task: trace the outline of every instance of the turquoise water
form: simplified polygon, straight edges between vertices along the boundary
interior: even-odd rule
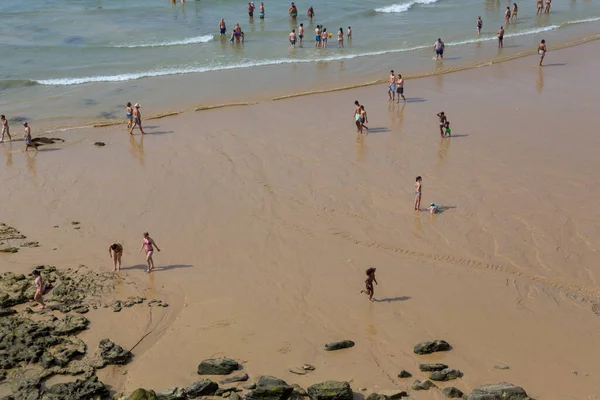
[[[266,3],[266,19],[260,20],[257,13],[252,21],[247,15],[247,2],[230,0],[176,2],[141,0],[116,1],[98,0],[1,0],[0,7],[2,22],[0,26],[0,74],[1,108],[18,114],[27,113],[29,117],[45,117],[43,109],[52,105],[39,104],[33,113],[31,102],[52,98],[67,108],[70,104],[62,97],[75,92],[77,100],[93,98],[89,105],[94,105],[90,118],[111,117],[113,111],[102,114],[100,110],[107,100],[83,93],[83,86],[105,95],[119,89],[112,86],[88,86],[95,82],[107,85],[136,82],[148,88],[151,77],[193,76],[199,85],[216,85],[208,78],[215,71],[235,71],[228,75],[219,75],[227,91],[242,69],[245,74],[250,67],[263,68],[278,66],[319,65],[323,63],[352,62],[343,73],[355,83],[378,63],[373,61],[379,58],[386,63],[411,57],[430,63],[430,48],[438,37],[442,37],[448,47],[448,60],[452,61],[451,48],[456,47],[457,64],[477,58],[479,51],[473,45],[494,47],[495,33],[504,22],[503,13],[510,1],[482,0],[335,0],[323,3],[296,2],[300,17],[294,22],[287,16],[288,2]],[[507,27],[507,52],[510,52],[510,39],[514,38],[516,46],[534,46],[542,35],[556,34],[580,26],[593,31],[600,20],[600,4],[589,1],[555,1],[550,15],[535,16],[535,2],[520,4],[519,19]],[[239,22],[247,37],[244,45],[233,44],[218,34],[218,21],[224,17],[230,31]],[[334,36],[328,49],[314,49],[314,26],[323,24]],[[287,40],[289,32],[301,22],[305,24],[306,42],[302,48],[290,49]],[[342,49],[337,49],[336,30],[352,26],[354,39]],[[303,81],[304,86],[316,86],[323,83],[309,73]],[[485,22],[481,36],[475,35],[475,21],[480,14]],[[312,24],[307,20],[306,11],[312,4],[317,14]],[[269,76],[255,72],[255,79],[266,80]],[[200,99],[204,102],[210,101],[205,93]],[[107,108],[115,109],[114,99]],[[385,75],[386,66],[380,66]],[[285,87],[285,76],[281,83]]]

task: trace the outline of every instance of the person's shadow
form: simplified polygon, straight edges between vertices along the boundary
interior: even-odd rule
[[[190,268],[194,265],[174,264],[173,265],[159,266],[155,266],[155,268],[151,271],[155,272],[160,271],[164,271],[173,269],[186,268]],[[147,264],[139,264],[135,265],[126,267],[121,267],[121,270],[146,270],[147,268]]]
[[[385,302],[389,303],[391,302],[406,301],[412,298],[409,296],[399,296],[399,297],[375,299],[374,297],[373,301],[376,302]]]

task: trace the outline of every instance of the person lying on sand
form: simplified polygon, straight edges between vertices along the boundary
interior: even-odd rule
[[[430,213],[433,214],[438,214],[439,212],[439,206],[432,202],[430,205],[429,210]]]
[[[366,270],[367,279],[365,281],[365,289],[361,290],[361,293],[366,293],[369,297],[369,301],[373,301],[374,291],[373,281],[376,285],[378,283],[375,277],[376,268],[372,267],[371,267]]]

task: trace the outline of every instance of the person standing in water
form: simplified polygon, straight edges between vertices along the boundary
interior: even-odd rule
[[[434,59],[438,60],[439,58],[443,59],[444,49],[445,46],[440,37],[438,39],[435,43],[433,49],[436,55],[436,58]]]
[[[327,46],[327,42],[328,38],[327,29],[325,28],[323,28],[321,35],[321,47],[326,48]]]
[[[289,8],[289,15],[291,19],[295,20],[298,12],[294,2],[292,2]]]
[[[31,134],[31,130],[27,122],[23,122],[24,128],[24,137],[25,147],[24,152],[27,152],[30,147],[34,148],[37,153],[37,146],[33,143]]]
[[[33,299],[41,305],[37,308],[42,311],[46,306],[43,300],[43,295],[45,291],[46,287],[40,272],[38,270],[34,270],[32,273],[33,277],[34,275],[35,293]]]
[[[338,33],[338,48],[342,48],[344,47],[343,40],[343,35],[344,35],[342,27],[340,27]]]
[[[503,48],[503,37],[505,32],[503,26],[501,26],[497,33],[498,43],[498,48]]]
[[[308,9],[307,14],[308,17],[310,22],[312,23],[312,20],[315,15],[314,9],[311,5]]]
[[[372,267],[371,267],[366,270],[367,279],[365,281],[365,289],[361,290],[361,294],[363,293],[368,295],[369,297],[369,301],[373,301],[374,291],[374,287],[373,283],[377,284],[378,286],[378,283],[375,277],[376,268]]]
[[[300,23],[298,30],[298,35],[299,43],[301,44],[303,43],[304,31],[303,23]]]
[[[541,15],[543,11],[543,0],[537,0],[537,8],[536,15]]]
[[[2,115],[1,114],[0,119],[2,125],[1,130],[1,137],[0,142],[4,142],[4,138],[7,134],[9,141],[12,141],[12,138],[10,134],[9,129],[8,121],[5,116],[6,115]]]
[[[517,3],[513,3],[512,14],[512,19],[515,20],[517,19],[518,9]]]
[[[444,129],[447,119],[447,118],[444,112],[443,111],[437,114],[437,115],[439,119],[439,125],[441,138],[444,138]]]
[[[510,7],[507,6],[506,8],[505,15],[505,23],[508,25],[510,21],[511,15]]]
[[[422,177],[417,175],[415,185],[414,184],[415,189],[414,210],[416,211],[420,211],[420,206],[422,194]]]
[[[254,2],[250,2],[249,4],[248,2],[248,12],[250,19],[253,19],[253,15],[255,7],[254,4]]]
[[[545,0],[545,6],[544,13],[550,13],[551,4],[551,0]]]
[[[347,33],[347,39],[350,41],[352,38],[352,30],[350,26],[348,26]]]
[[[140,110],[140,104],[136,103],[132,114],[133,116],[133,123],[130,129],[129,133],[130,135],[134,134],[132,133],[136,126],[137,126],[142,134],[145,134],[142,127],[142,119]]]
[[[259,13],[259,17],[260,19],[264,19],[265,17],[265,11],[264,4],[262,1],[260,4]]]
[[[114,267],[113,271],[120,271],[122,254],[123,254],[123,248],[121,244],[117,243],[112,243],[109,247],[109,254],[113,261]]]
[[[403,86],[404,82],[402,77],[399,73],[396,78],[396,85],[397,99],[397,103],[399,103],[400,97],[402,97],[404,101],[406,103],[406,99],[404,95],[404,90]]]
[[[481,16],[478,16],[477,23],[477,34],[480,35],[483,24],[483,22]]]
[[[296,36],[295,29],[293,29],[289,36],[290,47],[295,48],[296,40]]]
[[[360,131],[361,135],[363,133],[363,129],[366,129],[368,134],[369,128],[364,124],[368,123],[368,118],[364,105],[361,105],[360,108]]]
[[[146,259],[148,267],[147,272],[151,272],[154,268],[154,263],[153,259],[154,247],[156,247],[156,250],[160,252],[161,251],[153,239],[150,237],[148,232],[143,233],[143,242],[140,251],[145,250],[146,255]]]
[[[318,25],[317,26],[315,29],[315,47],[317,48],[321,46],[321,27],[322,26]]]
[[[226,25],[224,19],[225,18],[221,18],[219,25],[220,33],[221,37],[222,36],[226,34]]]
[[[540,59],[539,66],[542,66],[543,61],[546,53],[547,53],[547,49],[545,40],[543,38],[538,46],[538,52],[540,56]]]

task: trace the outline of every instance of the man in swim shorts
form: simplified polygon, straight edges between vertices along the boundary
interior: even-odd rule
[[[321,27],[322,26],[318,25],[317,26],[315,29],[315,47],[320,47],[321,43]]]
[[[543,39],[538,46],[538,52],[540,56],[540,59],[539,66],[542,66],[543,61],[546,53],[547,51],[546,43],[544,39]]]
[[[396,85],[397,99],[397,103],[399,103],[400,97],[402,97],[404,101],[406,103],[406,99],[404,95],[404,90],[403,86],[404,82],[402,77],[399,73],[396,78]]]
[[[296,40],[296,35],[295,30],[294,28],[290,34],[289,33],[289,38],[290,46],[293,48],[295,48]]]
[[[395,74],[393,70],[392,71],[391,69],[389,78],[388,91],[389,101],[394,101],[395,98],[396,80]]]
[[[248,3],[248,13],[250,18],[253,18],[253,14],[254,10],[255,7],[253,2],[249,2],[251,3]]]
[[[265,3],[261,2],[259,10],[259,15],[260,19],[264,19],[265,17],[265,13],[264,4]]]
[[[502,25],[497,33],[498,41],[498,48],[503,48],[503,43],[504,29]]]
[[[300,23],[299,29],[298,30],[298,34],[299,42],[302,43],[303,41],[304,34],[304,30],[303,23]]]
[[[443,58],[444,48],[445,46],[440,37],[438,39],[435,43],[433,49],[436,55],[436,60],[438,60],[440,58],[444,59]]]

